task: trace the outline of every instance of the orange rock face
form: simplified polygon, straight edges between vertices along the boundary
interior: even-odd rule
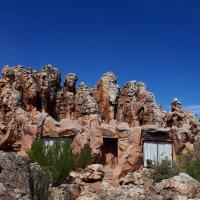
[[[57,114],[57,118],[59,119],[68,118],[72,118],[75,108],[75,101],[76,87],[76,83],[78,79],[76,74],[70,73],[66,76],[63,88],[60,88],[60,89],[57,94],[56,101],[56,107],[55,109]]]
[[[141,82],[133,81],[128,81],[122,89],[119,96],[116,118],[116,119],[121,122],[125,122],[129,123],[130,126],[134,127],[146,124],[157,124],[161,126],[163,125],[163,119],[164,115],[162,111],[157,105],[155,101],[154,97],[151,92],[147,92],[145,84]]]
[[[93,90],[93,94],[98,104],[100,114],[103,120],[108,123],[111,120],[115,118],[117,105],[117,101],[119,93],[119,87],[117,84],[117,79],[115,75],[111,72],[109,72],[103,75],[103,76],[97,84],[97,85]]]
[[[71,73],[66,76],[63,87],[61,84],[61,77],[59,71],[51,65],[45,65],[38,73],[30,68],[26,69],[21,66],[11,67],[5,66],[2,71],[2,79],[0,79],[0,149],[14,151],[24,155],[30,147],[32,143],[36,138],[57,137],[67,137],[73,140],[72,144],[74,153],[80,152],[86,146],[91,147],[92,157],[91,163],[97,163],[105,165],[108,171],[113,172],[112,176],[118,177],[125,173],[134,171],[143,165],[143,140],[171,140],[174,147],[174,153],[178,154],[182,149],[191,147],[198,139],[200,131],[200,126],[199,122],[193,114],[183,109],[180,102],[176,99],[171,104],[172,110],[168,113],[159,108],[152,93],[148,92],[144,83],[135,81],[128,81],[121,90],[118,85],[116,76],[111,72],[105,73],[97,84],[93,89],[88,88],[85,83],[80,83],[78,89],[76,86],[77,76]]]

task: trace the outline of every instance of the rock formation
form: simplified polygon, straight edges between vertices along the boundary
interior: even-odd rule
[[[149,176],[148,171],[137,171],[139,172],[130,173],[122,179],[120,179],[120,185],[114,185],[107,183],[109,182],[104,181],[100,184],[93,185],[83,184],[81,187],[81,191],[78,199],[82,199],[103,200],[103,199],[110,200],[116,199],[117,200],[164,200],[168,199],[173,200],[186,200],[190,199],[192,200],[199,199],[200,195],[200,183],[188,175],[183,173],[168,179],[166,179],[159,183],[155,183]]]
[[[58,71],[59,70],[55,68],[51,65],[45,65],[41,70],[37,77],[38,78],[39,88],[40,98],[41,96],[42,109],[44,112],[48,112],[50,115],[55,116],[55,110],[56,96],[60,86],[61,79],[60,74]]]
[[[27,159],[17,155],[13,152],[6,152],[0,151],[0,199],[11,200],[32,200],[47,199],[48,195],[48,191],[50,186],[50,178],[48,174],[44,171],[41,168],[41,167],[35,164],[29,164],[27,160]]]
[[[107,72],[109,73],[105,73],[97,84],[97,86],[93,89],[93,93],[96,101],[98,105],[100,114],[102,118],[102,120],[105,120],[108,124],[109,122],[109,121],[115,118],[117,106],[117,101],[119,93],[119,87],[117,84],[117,79],[115,75],[111,72]]]
[[[102,165],[98,164],[94,164],[90,165],[87,165],[85,169],[81,169],[77,172],[78,171],[73,171],[69,173],[70,178],[75,179],[79,179],[86,182],[97,181],[102,180],[104,176],[104,170]]]
[[[152,173],[150,169],[145,169],[137,171],[133,173],[129,173],[124,177],[119,179],[118,182],[112,184],[105,180],[102,181],[104,174],[103,166],[98,164],[88,165],[85,169],[70,173],[70,180],[68,183],[64,183],[56,187],[51,186],[48,173],[42,170],[40,166],[34,163],[28,163],[26,159],[13,152],[4,152],[0,151],[0,199],[11,200],[45,200],[49,199],[56,200],[73,200],[77,199],[82,200],[90,199],[92,200],[96,199],[101,200],[111,200],[115,199],[120,200],[143,200],[147,199],[152,200],[163,200],[167,199],[176,200],[185,200],[189,199],[194,200],[200,198],[200,183],[188,175],[183,173],[177,175],[168,179],[165,179],[158,183],[154,182],[150,177],[151,173]]]
[[[75,118],[77,119],[82,116],[93,114],[97,114],[98,113],[98,109],[97,104],[90,90],[84,82],[81,82],[79,87],[76,92],[75,99]]]
[[[163,124],[163,120],[164,114],[162,111],[155,102],[154,95],[146,90],[146,85],[142,82],[132,81],[128,81],[122,89],[120,93],[118,103],[117,114],[116,119],[121,122],[125,122],[129,123],[130,126],[135,127],[146,124],[152,124],[162,126]]]
[[[199,199],[200,191],[200,183],[188,175],[183,173],[180,173],[179,176],[175,176],[169,179],[164,180],[161,182],[156,184],[155,187],[156,192],[158,193],[166,199],[174,199],[175,197],[179,197],[179,199],[189,198],[193,198],[198,197]]]
[[[76,83],[78,79],[76,74],[72,73],[68,73],[65,79],[64,85],[57,94],[56,103],[56,108],[57,118],[59,119],[68,118],[72,118],[74,113],[75,107],[75,101],[76,87]]]
[[[105,73],[94,88],[90,89],[85,83],[81,82],[78,88],[76,87],[77,75],[72,73],[67,74],[62,87],[61,82],[61,76],[57,68],[51,65],[45,65],[38,73],[31,68],[27,69],[19,65],[15,67],[5,66],[2,70],[2,77],[0,80],[0,149],[3,150],[15,151],[19,154],[25,154],[27,150],[31,147],[31,143],[37,138],[44,138],[67,137],[73,140],[73,151],[78,152],[87,145],[91,148],[92,156],[91,163],[98,163],[107,166],[107,171],[113,177],[117,177],[136,170],[143,165],[143,142],[146,140],[167,140],[172,142],[174,151],[174,158],[182,150],[186,148],[192,148],[193,144],[198,140],[200,131],[200,123],[192,113],[183,109],[180,102],[176,99],[173,99],[171,112],[164,112],[157,104],[153,94],[147,91],[146,86],[143,82],[133,81],[127,82],[124,87],[120,89],[118,85],[116,76],[111,72]]]
[[[19,157],[13,153],[5,153],[1,151],[0,152],[0,167],[1,171],[0,176],[0,199],[11,199],[29,200],[31,197],[31,192],[29,189],[29,176],[28,163],[23,158]]]

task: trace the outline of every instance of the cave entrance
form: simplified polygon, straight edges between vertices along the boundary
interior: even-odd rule
[[[104,165],[105,166],[109,166],[111,168],[115,168],[118,162],[118,139],[116,138],[103,138],[103,144],[101,149],[102,153],[102,155],[100,159],[100,164]]]

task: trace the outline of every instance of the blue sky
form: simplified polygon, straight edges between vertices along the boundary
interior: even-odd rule
[[[59,0],[1,0],[0,5],[0,67],[6,64],[12,65],[21,64],[25,66],[32,65],[34,69],[39,69],[45,64],[50,63],[59,68],[63,76],[69,72],[74,72],[78,74],[79,80],[86,82],[89,86],[93,86],[104,72],[113,71],[118,77],[118,81],[121,86],[128,80],[140,80],[146,82],[148,89],[155,94],[157,102],[167,109],[171,100],[175,97],[179,98],[185,107],[189,107],[196,113],[200,115],[200,28],[200,1],[188,0],[170,0],[166,1],[146,0]]]

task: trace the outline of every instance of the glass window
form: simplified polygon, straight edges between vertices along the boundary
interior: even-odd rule
[[[73,141],[73,139],[71,138],[61,138],[63,137],[56,138],[50,137],[48,138],[42,138],[42,139],[44,142],[46,146],[51,146],[55,143],[54,142],[59,140],[60,141],[66,142],[67,140],[71,145]]]
[[[145,141],[143,145],[143,151],[144,167],[147,167],[147,160],[153,161],[151,162],[155,164],[158,163],[167,158],[168,159],[171,161],[172,161],[172,143],[170,142],[161,142],[149,141]]]

